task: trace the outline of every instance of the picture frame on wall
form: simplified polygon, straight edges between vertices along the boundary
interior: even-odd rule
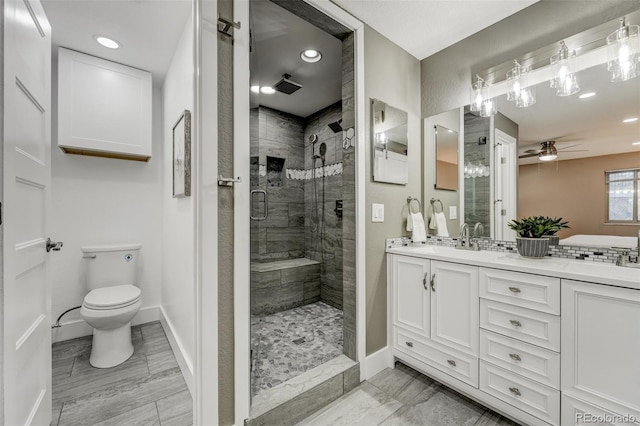
[[[173,198],[182,198],[191,195],[191,138],[191,114],[189,110],[185,110],[179,118],[173,128]]]

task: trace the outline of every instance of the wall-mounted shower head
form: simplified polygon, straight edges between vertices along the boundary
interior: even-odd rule
[[[341,125],[342,119],[339,119],[338,121],[328,124],[328,125],[334,133],[338,133],[343,131],[343,129]]]

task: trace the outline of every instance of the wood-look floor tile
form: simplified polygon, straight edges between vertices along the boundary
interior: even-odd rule
[[[157,353],[151,354],[147,356],[147,361],[150,374],[155,374],[164,370],[173,368],[178,367],[177,361],[172,351],[163,351]]]
[[[485,411],[485,412],[474,426],[519,426],[519,424],[512,421],[490,410]]]
[[[71,375],[72,370],[75,359],[75,357],[70,357],[68,358],[64,358],[60,359],[52,360],[52,376],[55,381],[59,377],[67,377]]]
[[[167,339],[164,335],[160,336],[152,336],[139,340],[133,341],[134,349],[134,354],[143,355],[149,355],[158,353],[163,352],[171,352],[171,348]]]
[[[414,398],[425,390],[432,387],[435,382],[429,378],[406,366],[398,362],[395,369],[385,369],[369,380],[370,383],[404,404],[410,403]]]
[[[142,406],[115,416],[97,423],[92,424],[92,426],[157,426],[161,425],[155,402],[151,402]]]
[[[179,369],[175,368],[154,375],[128,380],[122,380],[100,390],[89,394],[79,396],[75,399],[64,404],[60,420],[60,425],[83,425],[92,424],[109,419],[115,416],[135,409],[186,389],[186,385]]]
[[[191,426],[193,422],[193,402],[191,394],[187,389],[180,392],[161,399],[156,402],[160,420],[162,426]]]
[[[131,359],[124,363],[112,368],[106,369],[100,369],[92,367],[83,371],[82,374],[78,374],[56,379],[52,384],[54,402],[59,401],[67,401],[102,390],[120,382],[150,376],[145,357]]]
[[[159,321],[147,323],[141,325],[140,328],[142,334],[142,338],[146,340],[147,339],[157,337],[166,337],[163,327]]]
[[[63,407],[63,403],[61,402],[55,403],[55,401],[52,405],[52,415],[51,426],[58,426],[61,413]]]
[[[92,336],[86,336],[78,338],[55,343],[52,346],[52,360],[55,361],[67,358],[74,358],[77,356],[90,352],[92,343]]]

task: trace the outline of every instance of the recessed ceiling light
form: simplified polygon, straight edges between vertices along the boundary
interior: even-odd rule
[[[638,142],[634,142],[630,145],[640,145],[640,141],[636,141]]]
[[[302,51],[300,55],[302,60],[309,63],[314,63],[320,61],[322,57],[322,55],[320,51],[313,49],[307,49],[303,51]]]
[[[111,38],[101,35],[94,35],[94,39],[100,44],[105,47],[112,49],[117,49],[121,47],[121,44],[117,41]]]
[[[588,92],[586,93],[582,94],[578,97],[581,99],[584,99],[592,97],[596,95],[596,92]]]
[[[623,122],[624,123],[630,123],[638,121],[638,117],[629,117],[631,118],[624,119]]]
[[[263,94],[273,94],[277,91],[272,87],[268,86],[264,86],[260,88],[260,92]]]
[[[257,85],[253,85],[255,86],[251,86],[250,89],[252,93],[260,93],[260,87]]]

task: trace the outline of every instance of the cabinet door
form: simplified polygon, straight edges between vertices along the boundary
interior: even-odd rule
[[[562,280],[562,318],[561,322],[562,368],[562,391],[570,395],[619,414],[630,414],[640,419],[640,291],[603,285]]]
[[[415,332],[425,337],[429,337],[429,313],[430,309],[429,302],[430,298],[429,283],[429,260],[418,258],[394,255],[392,259],[393,317],[393,324]]]
[[[477,356],[479,341],[479,310],[478,287],[478,268],[471,266],[438,261],[431,261],[431,269],[433,284],[431,288],[431,339],[454,348]]]

